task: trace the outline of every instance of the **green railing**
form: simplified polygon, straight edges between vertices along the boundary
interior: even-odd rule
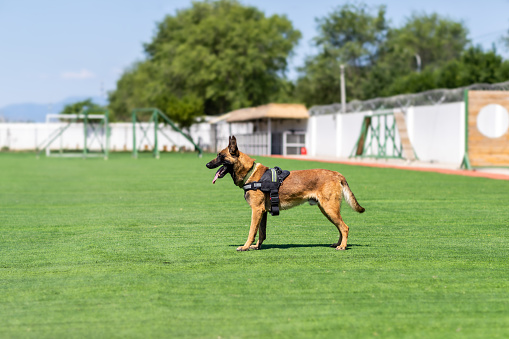
[[[396,139],[396,120],[392,111],[387,111],[385,112],[377,112],[372,115],[366,116],[364,117],[359,138],[354,148],[351,153],[350,157],[373,158],[377,158],[388,159],[392,158],[401,159],[403,158],[403,148],[401,142],[398,143]],[[372,152],[373,145],[376,145],[376,153]]]
[[[163,130],[159,126],[160,118],[164,122],[171,126],[173,130],[184,136],[188,141],[192,143],[198,153],[198,156],[201,157],[203,152],[201,148],[194,142],[190,136],[185,133],[166,115],[157,108],[140,108],[132,110],[133,136],[133,149],[132,154],[134,158],[138,158],[138,148],[144,140],[150,141],[148,135],[150,126],[144,127],[140,124],[139,126],[143,134],[141,139],[137,141],[136,132],[136,124],[141,122],[138,118],[138,113],[150,113],[150,118],[146,122],[154,124],[154,135],[153,156],[158,159],[160,157],[160,153],[158,145],[158,134],[159,132],[167,139],[171,142],[174,143],[169,136],[165,134]]]
[[[469,126],[468,124],[469,116],[468,112],[469,110],[468,93],[468,89],[465,89],[463,94],[464,96],[465,110],[464,114],[465,124],[464,128],[465,132],[464,156],[460,167],[468,170],[472,170],[472,167],[470,163],[468,151],[468,146],[469,132],[468,130]]]

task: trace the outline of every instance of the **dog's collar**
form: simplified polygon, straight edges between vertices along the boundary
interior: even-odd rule
[[[253,165],[244,178],[240,186],[240,188],[244,188],[243,187],[251,176],[254,171],[256,167],[257,162],[254,162]]]

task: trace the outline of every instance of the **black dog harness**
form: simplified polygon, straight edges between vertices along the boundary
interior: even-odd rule
[[[256,182],[252,182],[243,186],[244,192],[251,190],[260,190],[265,193],[269,193],[270,202],[271,206],[271,215],[275,216],[279,215],[279,188],[285,179],[290,175],[289,171],[280,169],[279,167],[275,167],[267,170],[262,176],[260,180]]]

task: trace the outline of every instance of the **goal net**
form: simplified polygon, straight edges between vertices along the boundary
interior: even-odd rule
[[[46,117],[47,137],[38,148],[38,155],[43,148],[47,156],[74,157],[101,157],[108,158],[109,142],[108,114],[91,114],[81,113],[79,114],[48,114]]]

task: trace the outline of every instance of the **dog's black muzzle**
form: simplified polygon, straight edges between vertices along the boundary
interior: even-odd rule
[[[217,171],[213,180],[212,183],[215,183],[217,179],[221,179],[222,178],[228,173],[231,171],[231,165],[224,163],[216,158],[205,165],[209,169],[213,169],[218,167],[221,166],[218,171]]]
[[[210,169],[216,168],[221,165],[221,163],[215,159],[211,161],[206,164],[206,166],[209,170]]]

